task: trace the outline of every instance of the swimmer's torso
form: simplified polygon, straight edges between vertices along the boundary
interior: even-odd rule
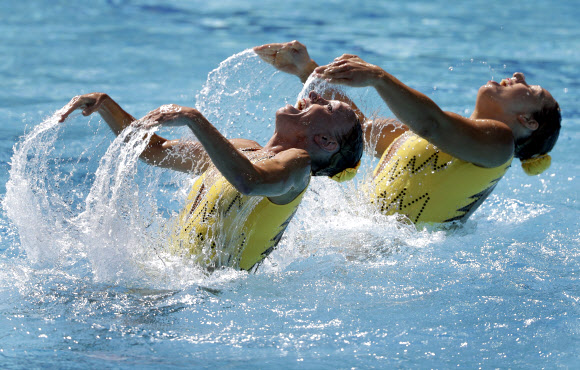
[[[210,268],[226,266],[248,270],[265,258],[279,242],[288,224],[296,211],[306,189],[290,203],[283,205],[274,204],[267,197],[242,195],[213,167],[200,176],[195,182],[188,196],[185,208],[182,211],[175,226],[171,243],[174,253],[191,255],[198,263]],[[270,157],[264,157],[251,159],[253,163]]]
[[[372,202],[385,214],[404,214],[414,223],[429,222],[440,223],[467,219],[491,192],[510,166],[511,160],[496,168],[483,168],[456,158],[441,151],[424,139],[411,132],[406,132],[395,140],[383,155],[375,171],[370,194]]]

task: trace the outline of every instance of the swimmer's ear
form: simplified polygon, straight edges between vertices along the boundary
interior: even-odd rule
[[[517,116],[517,118],[521,125],[533,131],[534,131],[539,128],[539,123],[529,115],[528,115],[521,114]]]
[[[316,134],[314,137],[314,141],[325,151],[330,152],[334,152],[338,149],[339,145],[337,141],[333,136],[329,135]]]

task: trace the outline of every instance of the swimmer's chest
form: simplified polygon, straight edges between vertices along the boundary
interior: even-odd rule
[[[489,169],[476,166],[471,163],[460,160],[440,150],[432,144],[411,132],[402,135],[385,152],[374,173],[371,199],[379,208],[382,213],[389,214],[399,213],[405,215],[413,222],[446,222],[466,219],[490,193],[509,167],[509,162],[503,166]]]
[[[179,244],[193,255],[208,254],[207,245],[218,255],[227,254],[228,265],[237,265],[243,269],[249,269],[268,255],[278,243],[289,222],[294,215],[304,193],[287,205],[278,205],[271,202],[265,197],[244,195],[239,192],[222,176],[215,178],[204,174],[195,183],[188,197],[187,203],[180,216],[179,227]]]

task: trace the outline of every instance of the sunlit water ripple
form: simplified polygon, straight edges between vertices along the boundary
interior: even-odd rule
[[[579,211],[575,143],[580,137],[577,109],[578,9],[573,2],[527,4],[524,8],[497,2],[474,2],[475,16],[466,7],[417,2],[403,4],[368,2],[349,9],[328,4],[323,15],[301,2],[292,6],[230,2],[208,5],[147,1],[99,1],[89,8],[57,2],[54,7],[15,2],[1,27],[9,41],[0,47],[6,57],[0,68],[0,79],[12,89],[0,91],[0,110],[8,123],[2,125],[3,213],[0,223],[0,363],[7,368],[42,367],[78,368],[265,367],[402,367],[406,368],[491,367],[576,367],[579,362]],[[108,92],[137,116],[168,102],[196,106],[229,137],[250,137],[264,143],[273,129],[274,110],[302,95],[297,80],[272,70],[246,48],[269,41],[304,40],[317,60],[324,63],[343,52],[354,52],[391,70],[404,81],[425,92],[446,109],[469,115],[477,85],[519,70],[554,92],[563,109],[565,124],[548,173],[529,179],[515,164],[484,205],[461,228],[417,230],[367,208],[361,190],[377,161],[365,156],[357,182],[342,185],[316,178],[278,248],[255,274],[225,269],[209,275],[193,264],[163,252],[165,228],[182,206],[192,180],[184,175],[149,167],[137,160],[143,142],[129,129],[117,140],[99,118],[76,115],[59,125],[52,114],[76,94],[96,90]],[[390,116],[372,90],[346,90],[367,113]],[[163,129],[161,135],[192,138],[187,131]],[[549,24],[540,33],[534,25]],[[78,48],[81,39],[92,48]]]

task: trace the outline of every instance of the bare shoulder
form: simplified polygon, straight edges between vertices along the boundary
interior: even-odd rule
[[[260,144],[253,140],[238,138],[234,139],[229,140],[234,146],[237,149],[250,149],[248,148],[257,149],[261,149],[262,147]]]
[[[464,127],[468,126],[468,131],[475,139],[492,146],[511,146],[513,143],[513,133],[511,129],[506,123],[492,119],[476,119],[464,117],[455,113],[447,112],[447,114],[456,119],[461,121]]]
[[[278,157],[282,164],[291,174],[294,184],[295,182],[294,188],[300,192],[307,186],[310,181],[311,171],[311,159],[307,151],[302,149],[293,148],[284,151],[278,154]]]
[[[491,119],[482,119],[465,117],[456,113],[452,112],[443,112],[450,117],[458,121],[463,125],[471,126],[475,128],[477,131],[482,132],[489,133],[490,128],[495,135],[502,136],[509,138],[513,137],[512,132],[508,125],[503,122],[497,120]]]
[[[278,153],[266,163],[263,163],[265,169],[273,175],[272,178],[277,180],[283,190],[279,196],[269,196],[270,201],[280,205],[290,203],[306,189],[310,181],[311,173],[311,161],[307,151],[301,149],[293,148]]]
[[[467,118],[451,112],[445,112],[449,120],[445,130],[439,130],[436,132],[431,132],[432,137],[425,137],[419,131],[418,135],[426,138],[441,149],[457,158],[473,163],[482,167],[494,167],[504,164],[513,154],[513,144],[514,140],[511,128],[503,122],[491,119],[479,119]]]
[[[307,151],[303,150],[303,149],[291,148],[278,153],[267,161],[261,162],[258,165],[268,172],[275,175],[278,179],[284,179],[284,181],[288,187],[297,188],[301,191],[308,184],[311,171],[311,159]]]
[[[293,148],[282,151],[276,154],[275,158],[280,161],[285,163],[290,164],[295,168],[304,167],[308,167],[309,169],[311,163],[311,159],[307,151],[303,149]]]

